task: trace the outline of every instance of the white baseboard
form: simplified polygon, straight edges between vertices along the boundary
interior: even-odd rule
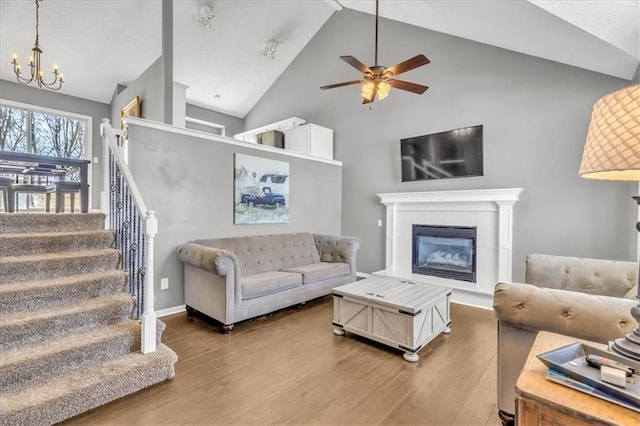
[[[156,311],[156,315],[158,318],[183,312],[187,311],[185,305],[179,305],[177,306],[176,306]]]
[[[457,289],[453,289],[451,298],[451,302],[454,303],[461,304],[469,306],[493,311],[493,295],[482,294],[469,292],[461,291]]]

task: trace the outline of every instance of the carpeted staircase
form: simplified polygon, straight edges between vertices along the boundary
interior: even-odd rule
[[[127,293],[125,272],[121,270],[120,254],[114,247],[114,233],[104,230],[104,214],[28,214],[0,214],[0,425],[39,425],[56,423],[174,376],[175,352],[159,342],[165,325],[158,320],[157,334],[158,348],[156,352],[144,355],[140,351],[140,324],[132,318],[135,302],[133,297]]]

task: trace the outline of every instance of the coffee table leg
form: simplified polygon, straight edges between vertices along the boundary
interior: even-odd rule
[[[419,357],[417,353],[413,353],[405,352],[403,353],[403,357],[406,361],[411,362],[417,362],[419,359]]]
[[[345,331],[341,328],[335,327],[333,329],[333,333],[340,336],[345,335]]]

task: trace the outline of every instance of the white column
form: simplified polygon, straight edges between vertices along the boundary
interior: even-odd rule
[[[512,258],[513,236],[513,208],[514,202],[508,201],[496,201],[498,208],[498,280],[502,282],[512,282]]]
[[[394,271],[396,266],[395,261],[395,240],[396,242],[395,233],[395,213],[396,203],[386,204],[386,258],[385,267],[387,271]]]

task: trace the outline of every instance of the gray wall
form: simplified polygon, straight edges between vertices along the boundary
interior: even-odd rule
[[[164,66],[164,60],[162,55],[134,81],[119,93],[114,94],[111,104],[112,127],[116,129],[120,129],[120,117],[121,109],[137,96],[141,98],[141,110],[142,118],[160,122],[164,122],[165,115]]]
[[[369,107],[361,105],[358,85],[322,91],[319,86],[360,78],[359,72],[339,59],[339,55],[352,55],[369,65],[373,60],[373,16],[345,9],[331,18],[245,118],[245,127],[250,128],[293,116],[334,129],[335,158],[344,162],[342,234],[359,236],[362,242],[358,258],[358,270],[368,272],[384,268],[384,227],[376,227],[385,212],[375,193],[514,187],[525,188],[520,202],[515,205],[514,242],[514,281],[523,280],[524,257],[531,252],[627,260],[635,259],[633,224],[636,210],[628,195],[638,186],[628,183],[585,180],[577,175],[593,102],[630,82],[463,39],[384,19],[380,21],[380,62],[388,66],[423,52],[433,63],[402,75],[401,79],[429,85],[430,89],[422,96],[394,89],[388,98]],[[399,139],[478,124],[484,124],[484,177],[400,183]]]
[[[267,153],[249,148],[157,130],[131,124],[129,128],[130,142],[130,167],[148,208],[156,211],[159,222],[159,233],[156,239],[155,254],[155,285],[157,300],[156,309],[163,309],[184,304],[183,281],[183,266],[176,255],[178,246],[190,240],[219,237],[297,232],[307,232],[339,235],[341,230],[342,170],[340,166],[273,153]],[[289,162],[290,172],[290,224],[233,225],[234,183],[234,152]],[[170,285],[168,290],[159,291],[159,280],[168,276]]]
[[[90,116],[93,118],[92,129],[92,157],[98,157],[99,164],[92,163],[92,176],[91,189],[92,199],[90,208],[100,208],[100,191],[102,187],[102,145],[100,133],[100,126],[102,118],[109,117],[110,113],[110,105],[75,97],[56,92],[18,84],[4,80],[0,80],[0,98],[37,106]]]
[[[243,119],[215,111],[191,104],[186,104],[186,116],[226,126],[225,127],[226,136],[231,137],[235,134],[243,132],[245,128]]]

